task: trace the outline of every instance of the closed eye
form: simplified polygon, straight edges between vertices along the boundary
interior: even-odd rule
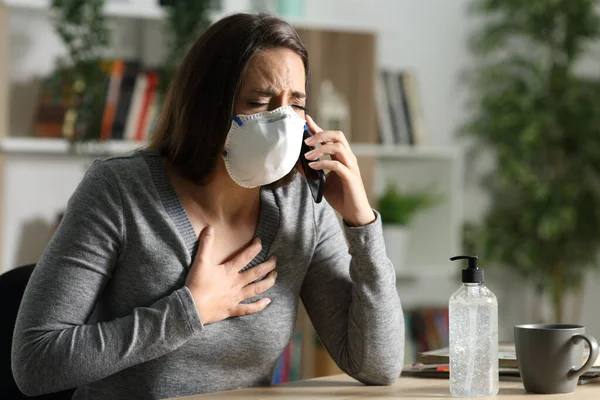
[[[248,102],[249,105],[254,108],[259,108],[263,107],[268,106],[269,103],[253,102]]]
[[[269,103],[255,102],[251,102],[251,101],[247,104],[253,108],[261,108],[265,107],[269,105]],[[291,106],[299,110],[306,111],[306,107],[299,104],[292,104]]]

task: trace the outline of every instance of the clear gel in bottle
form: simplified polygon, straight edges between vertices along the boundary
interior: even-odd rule
[[[468,260],[468,267],[462,270],[462,286],[449,299],[449,345],[450,367],[450,393],[456,397],[483,397],[497,395],[499,387],[498,360],[498,305],[496,296],[484,285],[484,271],[477,266],[477,256],[459,256],[451,258],[452,261],[462,259]]]

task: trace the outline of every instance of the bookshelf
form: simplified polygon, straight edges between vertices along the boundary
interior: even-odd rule
[[[19,154],[62,155],[74,154],[85,155],[113,155],[124,154],[135,150],[143,146],[143,143],[128,141],[114,140],[91,142],[86,142],[71,144],[67,139],[43,138],[19,137],[5,137],[0,139],[0,152],[5,153]]]
[[[65,139],[8,136],[0,137],[0,152],[9,153],[66,154],[73,150],[78,153],[97,154],[120,154],[129,152],[142,147],[143,143],[131,141],[115,140],[91,142],[86,142],[72,147],[69,141]],[[442,147],[430,147],[390,146],[379,144],[351,144],[352,150],[357,157],[373,157],[382,159],[446,160],[454,160],[459,156],[460,152],[452,148]]]
[[[394,145],[372,144],[364,144],[351,144],[352,151],[359,157],[363,156],[390,159],[438,160],[454,160],[460,156],[459,150],[451,147],[442,147],[426,146],[420,147],[416,146]]]
[[[402,187],[416,187],[426,182],[438,185],[447,201],[429,213],[416,219],[414,224],[415,242],[424,244],[411,247],[408,263],[411,268],[398,273],[398,289],[406,308],[447,301],[445,294],[430,285],[432,281],[446,282],[450,288],[454,287],[446,262],[458,249],[462,211],[462,164],[460,150],[448,147],[385,145],[377,143],[375,100],[373,94],[373,82],[364,76],[374,76],[376,72],[376,36],[369,29],[348,23],[291,19],[291,23],[298,29],[309,50],[313,71],[311,85],[329,78],[351,102],[352,116],[352,148],[358,158],[365,184],[373,202],[388,180],[393,179]],[[9,47],[12,40],[10,18],[11,14],[31,15],[41,22],[48,20],[49,0],[0,0],[0,59],[11,60],[0,64],[0,273],[25,262],[33,261],[47,239],[44,225],[60,211],[94,158],[127,153],[143,145],[138,142],[112,140],[73,146],[65,139],[48,139],[23,136],[24,132],[10,127],[13,114],[10,96],[14,88],[9,71],[16,69]],[[160,26],[164,14],[157,1],[132,0],[107,3],[105,13],[120,23],[134,21],[140,30]],[[300,311],[298,321],[303,336],[302,349],[302,378],[339,372],[326,353],[314,342],[312,326],[305,313]],[[155,46],[154,37],[147,43],[138,43],[142,54]],[[237,10],[223,10],[214,15],[215,19]],[[312,86],[308,96],[314,96],[318,89]],[[26,40],[42,40],[30,35]],[[313,105],[316,98],[308,98]],[[315,120],[320,121],[315,109]]]
[[[441,159],[455,159],[460,155],[459,151],[453,148],[445,147],[429,147],[389,146],[381,144],[351,144],[351,148],[355,155],[388,159],[430,159],[434,160]],[[68,153],[70,144],[66,139],[22,137],[8,135],[0,138],[0,151],[8,152],[39,153]],[[101,153],[107,152],[112,153],[122,153],[134,150],[143,145],[142,143],[118,140],[102,142],[87,142],[78,148],[84,149],[86,146],[94,148],[102,149]]]

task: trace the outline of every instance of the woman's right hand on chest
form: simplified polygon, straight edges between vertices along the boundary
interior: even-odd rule
[[[220,265],[213,264],[210,259],[211,250],[214,240],[214,229],[210,227],[205,227],[200,234],[198,249],[191,267],[188,273],[185,284],[192,294],[198,313],[203,324],[214,323],[232,317],[250,314],[258,312],[265,308],[271,301],[267,298],[262,298],[253,303],[241,304],[243,300],[260,295],[266,291],[274,285],[277,273],[275,269],[277,258],[271,257],[265,262],[247,270],[240,272],[261,250],[262,246],[259,239],[255,238],[247,248],[230,261]],[[256,281],[263,276],[262,280]]]

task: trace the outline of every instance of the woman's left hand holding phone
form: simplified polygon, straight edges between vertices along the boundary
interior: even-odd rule
[[[325,187],[324,195],[329,204],[341,215],[345,222],[352,226],[364,226],[374,221],[376,217],[369,203],[360,172],[356,156],[354,155],[344,134],[340,131],[326,131],[320,128],[308,114],[305,118],[313,136],[305,141],[307,145],[312,146],[320,144],[320,146],[309,152],[305,156],[309,161],[316,160],[323,155],[330,155],[332,160],[321,160],[312,162],[308,165],[315,170],[329,170],[333,173],[327,174],[327,183]]]

